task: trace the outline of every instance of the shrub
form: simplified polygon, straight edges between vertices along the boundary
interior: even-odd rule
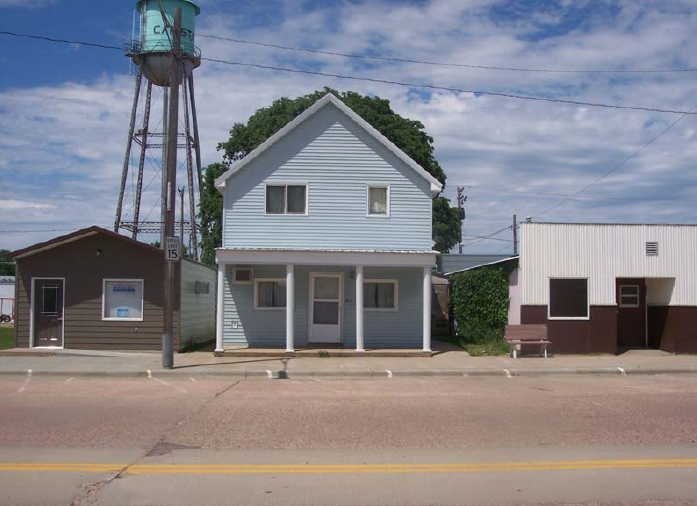
[[[515,265],[499,265],[480,268],[453,275],[451,279],[451,292],[450,297],[459,334],[466,341],[473,343],[484,343],[502,339],[508,318],[509,298],[509,289],[508,276]]]

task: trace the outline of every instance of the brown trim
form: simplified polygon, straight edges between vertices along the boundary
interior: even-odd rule
[[[697,306],[654,306],[648,305],[649,337],[650,345],[672,353],[697,353]]]
[[[521,307],[521,324],[548,324],[548,338],[551,342],[550,350],[555,353],[616,353],[617,311],[616,306],[590,306],[590,318],[586,320],[565,320],[561,319],[547,320],[547,305],[526,305]]]
[[[162,250],[153,246],[122,235],[97,226],[92,226],[72,233],[57,237],[47,241],[35,244],[26,248],[9,253],[7,258],[16,259],[40,252],[41,251],[59,246],[66,242],[69,242],[81,239],[82,237],[97,234],[103,234],[153,251],[162,252]]]

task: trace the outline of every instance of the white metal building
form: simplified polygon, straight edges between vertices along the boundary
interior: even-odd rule
[[[697,225],[574,224],[570,223],[523,223],[521,227],[521,323],[547,323],[549,336],[556,352],[616,352],[618,348],[635,347],[652,347],[674,352],[697,352]]]

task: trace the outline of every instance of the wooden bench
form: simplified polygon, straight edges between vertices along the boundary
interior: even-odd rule
[[[547,324],[527,324],[525,325],[507,325],[505,328],[505,338],[510,347],[509,354],[512,358],[516,359],[518,346],[522,347],[529,345],[535,345],[540,346],[540,355],[547,358],[547,345],[551,344],[547,337]]]

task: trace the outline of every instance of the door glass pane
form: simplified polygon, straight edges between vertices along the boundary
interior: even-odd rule
[[[288,206],[287,213],[296,213],[305,214],[306,210],[305,208],[306,200],[306,186],[288,186]]]
[[[266,186],[266,213],[271,214],[283,214],[285,210],[285,186]]]
[[[339,300],[339,278],[331,277],[315,277],[314,286],[314,299],[326,299]]]
[[[369,188],[369,214],[385,215],[387,212],[387,188]]]
[[[52,287],[51,285],[47,286],[46,285],[42,287],[42,314],[47,315],[58,315],[58,291],[59,287],[54,285]]]
[[[313,323],[315,324],[338,325],[338,314],[339,302],[318,302],[314,302]]]
[[[639,293],[639,287],[636,285],[623,285],[620,287],[620,291],[622,295],[638,295]]]

